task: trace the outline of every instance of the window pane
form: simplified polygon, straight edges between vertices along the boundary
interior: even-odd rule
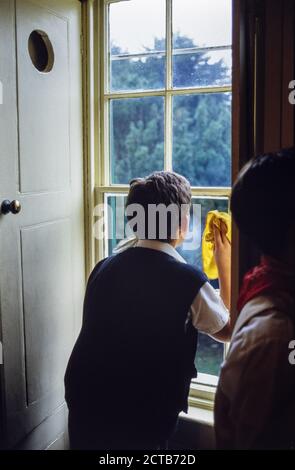
[[[109,9],[110,75],[110,90],[115,91],[122,90],[127,91],[156,89],[164,87],[165,77],[165,0],[130,0],[127,2],[110,3]]]
[[[228,199],[224,198],[193,198],[192,205],[190,223],[190,233],[193,234],[178,250],[187,262],[202,269],[202,259],[201,240],[205,225],[207,213],[212,210],[216,210],[228,212]],[[196,367],[198,372],[213,375],[218,375],[223,358],[224,345],[218,342],[205,334],[199,333],[198,344],[198,348],[195,360]],[[214,288],[218,288],[218,281],[210,281]],[[195,217],[192,216],[195,212]]]
[[[125,58],[119,61],[118,58],[112,60],[111,67],[111,78],[112,82],[111,91],[134,91],[154,89],[160,89],[164,87],[165,73],[164,67],[165,65],[165,59],[163,55],[154,55],[141,59],[133,58],[135,59]]]
[[[179,54],[175,50],[173,58],[173,83],[175,88],[192,87],[203,87],[231,85],[232,51],[230,50],[220,50],[216,51],[191,53],[183,53]]]
[[[231,33],[232,29],[232,0],[173,0],[173,47],[178,48],[191,47],[191,45],[201,47],[226,46],[231,45],[232,41]],[[187,38],[186,44],[179,40],[181,37]]]
[[[231,185],[231,93],[215,93],[213,94],[191,95],[182,95],[173,97],[173,170],[187,177],[193,186],[222,187],[227,187]]]
[[[198,347],[196,356],[195,361],[195,365],[199,373],[203,373],[211,375],[218,376],[220,372],[220,368],[223,361],[224,348],[224,344],[216,341],[207,335],[199,332],[198,339]]]
[[[181,87],[198,87],[230,85],[231,81],[231,46],[232,42],[231,33],[232,29],[231,6],[231,0],[173,0],[173,86],[178,88]]]
[[[190,264],[197,267],[202,270],[202,258],[201,241],[203,232],[205,228],[206,219],[208,211],[216,210],[226,212],[228,212],[228,199],[224,197],[209,198],[202,198],[192,197],[192,203],[190,221],[190,231],[189,229],[188,237],[182,245],[177,249],[183,258]],[[218,288],[218,283],[214,281],[212,284],[214,288]]]
[[[144,98],[120,99],[111,100],[110,105],[110,142],[111,164],[111,182],[117,184],[128,184],[130,180],[136,177],[143,177],[154,171],[163,169],[164,163],[164,99],[161,97],[146,97]]]
[[[113,254],[114,249],[120,241],[126,238],[126,228],[127,218],[125,217],[125,213],[126,195],[106,195],[106,203],[108,207],[108,245],[108,255]]]

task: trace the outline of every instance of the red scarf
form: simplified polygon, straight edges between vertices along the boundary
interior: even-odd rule
[[[259,295],[270,294],[274,294],[280,292],[286,292],[294,298],[295,288],[295,277],[294,272],[288,270],[284,264],[272,258],[265,256],[263,256],[259,265],[255,267],[246,274],[244,278],[237,305],[239,313],[248,301]]]

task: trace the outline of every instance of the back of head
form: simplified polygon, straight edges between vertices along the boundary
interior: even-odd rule
[[[130,182],[130,188],[126,204],[126,211],[134,205],[141,207],[144,212],[144,226],[143,235],[138,238],[149,238],[169,242],[174,238],[173,227],[175,222],[178,228],[181,226],[181,212],[183,207],[190,205],[191,199],[191,191],[189,182],[182,176],[174,172],[162,171],[157,171],[144,178],[139,178],[135,179]],[[127,213],[127,218],[130,223],[134,218],[133,209],[130,214]],[[158,210],[161,206],[164,211],[153,212],[149,209],[158,207]],[[164,223],[164,233],[164,238],[160,227]],[[167,218],[164,222],[165,213],[165,209],[170,208],[166,213]],[[149,235],[154,227],[154,236]],[[151,220],[154,214],[156,220]],[[137,227],[138,232],[140,227]]]
[[[286,247],[289,232],[295,225],[295,147],[289,149],[285,149],[278,152],[259,155],[249,161],[241,171],[233,187],[231,199],[231,211],[239,229],[251,239],[264,254],[276,257],[280,255]]]

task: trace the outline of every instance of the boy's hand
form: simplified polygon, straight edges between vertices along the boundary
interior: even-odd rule
[[[231,264],[231,244],[228,239],[226,235],[226,229],[225,225],[223,221],[221,221],[221,232],[217,227],[213,226],[214,234],[214,241],[215,239],[214,248],[214,255],[219,275],[222,277],[226,276],[226,277],[230,276]]]
[[[221,221],[221,231],[214,226],[213,228],[214,232],[214,255],[218,271],[219,277],[220,294],[223,301],[227,308],[230,309],[231,271],[231,244],[226,236],[226,228],[225,224]]]

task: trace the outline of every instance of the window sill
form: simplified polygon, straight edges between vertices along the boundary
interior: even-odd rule
[[[184,413],[180,413],[180,418],[190,421],[193,421],[197,423],[213,427],[214,425],[214,416],[213,409],[210,410],[196,407],[197,406],[189,406],[188,414]]]
[[[208,412],[213,413],[214,404],[217,381],[217,378],[213,376],[205,376],[204,373],[202,378],[206,378],[206,383],[196,382],[193,381],[191,384],[189,398],[188,397],[189,408],[193,410],[195,409]],[[209,379],[211,379],[211,384],[209,380]]]

